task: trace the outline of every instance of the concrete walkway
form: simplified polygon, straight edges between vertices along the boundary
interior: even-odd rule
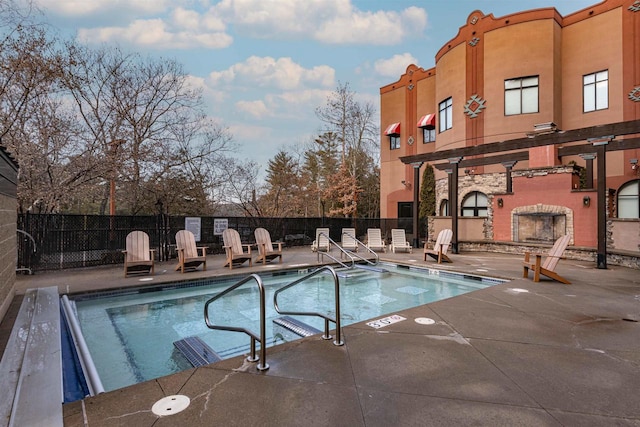
[[[452,254],[453,264],[440,266],[448,270],[506,278],[513,281],[398,313],[407,319],[377,330],[361,323],[343,328],[344,346],[338,347],[315,336],[268,350],[269,371],[259,372],[254,365],[238,357],[64,405],[64,426],[250,426],[440,426],[444,425],[567,426],[640,426],[640,271],[611,265],[608,270],[596,270],[595,263],[561,260],[557,271],[574,283],[570,286],[544,280],[538,284],[522,277],[521,256],[484,253]],[[122,266],[19,276],[19,289],[56,285],[62,293],[143,285],[139,278],[122,278]],[[208,256],[209,271],[180,274],[173,271],[174,263],[159,264],[153,283],[227,274],[222,256]],[[184,411],[159,417],[151,411],[154,403],[169,395],[186,395],[191,402]],[[316,256],[306,248],[286,249],[282,268],[316,264]],[[421,250],[413,254],[383,254],[381,258],[410,264],[441,267],[431,261],[423,262]],[[234,269],[231,273],[271,270],[274,266],[257,266]],[[414,321],[424,316],[436,322],[425,326]]]

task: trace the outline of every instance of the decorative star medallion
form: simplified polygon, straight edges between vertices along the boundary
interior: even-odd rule
[[[466,103],[464,107],[464,112],[471,118],[476,118],[481,111],[487,107],[485,105],[486,101],[476,94],[473,94],[470,98]]]

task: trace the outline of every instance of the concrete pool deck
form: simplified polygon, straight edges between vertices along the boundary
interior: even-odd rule
[[[220,425],[301,426],[550,425],[585,426],[640,426],[640,270],[611,266],[606,270],[595,269],[595,262],[562,260],[556,270],[574,284],[566,285],[544,279],[539,284],[522,277],[522,255],[469,252],[451,256],[454,263],[439,265],[432,261],[423,262],[421,249],[412,254],[382,254],[380,259],[514,280],[509,282],[397,313],[407,319],[376,330],[362,323],[343,327],[344,346],[338,347],[315,336],[267,350],[268,371],[256,371],[256,365],[238,357],[63,405],[64,426],[187,426]],[[175,262],[159,263],[152,281],[140,282],[141,277],[122,278],[122,266],[39,273],[32,276],[17,276],[18,293],[34,287],[58,286],[60,293],[73,293],[110,288],[122,288],[195,278],[317,265],[316,256],[308,247],[285,249],[283,264],[223,269],[224,256],[208,255],[208,270],[182,274],[174,271]],[[155,402],[170,395],[186,395],[191,402],[183,412],[159,417],[151,411]],[[414,319],[425,317],[436,321],[430,325],[419,324]]]

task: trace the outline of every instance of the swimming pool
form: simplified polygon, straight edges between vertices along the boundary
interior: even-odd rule
[[[77,295],[72,298],[83,335],[105,390],[112,390],[178,372],[190,368],[192,364],[174,347],[174,342],[189,337],[198,337],[223,358],[227,358],[248,353],[250,339],[244,334],[207,329],[203,316],[203,308],[206,301],[235,283],[243,276],[228,279],[201,280],[119,291]],[[500,279],[486,278],[391,264],[380,264],[386,271],[352,271],[340,277],[341,320],[343,325],[375,319],[390,313],[459,295],[504,282]],[[281,293],[278,299],[279,307],[284,310],[320,312],[335,315],[333,278],[326,275],[320,275]],[[238,326],[257,331],[260,316],[258,290],[252,286],[244,286],[212,303],[209,309],[218,324]],[[273,309],[273,295],[275,291],[306,274],[308,270],[261,274],[266,294],[267,345],[271,346],[284,342],[283,337],[273,325],[273,320],[281,316]],[[321,318],[295,316],[300,320],[322,331],[325,323]]]

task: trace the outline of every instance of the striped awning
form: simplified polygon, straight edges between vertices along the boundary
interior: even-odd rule
[[[417,127],[431,129],[435,129],[435,114],[427,114],[422,117],[419,121]]]
[[[391,136],[400,135],[400,123],[393,123],[387,127],[385,131],[385,135]]]

